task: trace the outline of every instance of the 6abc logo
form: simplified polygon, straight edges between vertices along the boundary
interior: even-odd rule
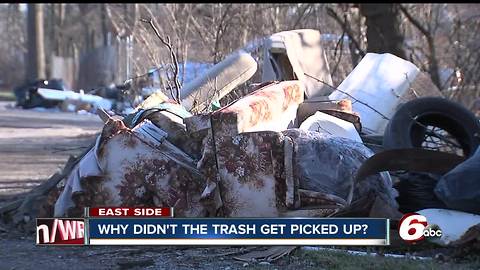
[[[408,213],[403,216],[399,223],[399,237],[407,242],[412,243],[425,240],[425,238],[439,238],[442,236],[442,232],[438,225],[432,224],[428,224],[426,217],[417,213]]]

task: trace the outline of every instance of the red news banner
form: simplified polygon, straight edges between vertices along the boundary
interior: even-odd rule
[[[86,217],[103,217],[101,218],[110,217],[155,217],[173,217],[173,208],[164,207],[162,208],[137,207],[134,208],[128,207],[95,207],[91,208],[86,208]]]

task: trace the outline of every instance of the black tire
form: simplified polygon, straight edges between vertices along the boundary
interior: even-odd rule
[[[416,99],[403,104],[394,115],[387,126],[385,130],[383,142],[385,149],[410,148],[425,148],[430,149],[425,144],[427,139],[425,135],[432,134],[439,135],[434,129],[438,129],[443,134],[448,133],[447,136],[441,136],[442,139],[447,137],[448,145],[457,147],[457,151],[448,151],[467,157],[473,154],[480,142],[479,137],[480,127],[480,123],[474,114],[461,105],[443,98],[435,97],[425,97]],[[432,132],[431,127],[434,127]]]

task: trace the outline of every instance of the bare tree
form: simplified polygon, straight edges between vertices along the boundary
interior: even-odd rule
[[[442,89],[442,86],[439,73],[439,67],[437,59],[436,46],[434,38],[438,27],[438,11],[436,18],[437,22],[433,27],[428,23],[422,23],[419,19],[415,18],[407,8],[403,5],[399,5],[399,7],[402,12],[408,20],[414,27],[420,31],[426,40],[428,47],[428,51],[427,55],[428,61],[428,71],[435,85],[440,89]]]
[[[171,54],[147,24],[138,23],[140,18],[152,18],[162,38],[168,36],[178,60],[178,79],[181,86],[186,78],[191,78],[187,66],[187,62],[216,63],[232,52],[247,45],[260,44],[264,37],[280,31],[304,28],[319,29],[323,35],[322,43],[327,55],[335,84],[340,83],[368,51],[391,52],[409,60],[430,74],[435,84],[446,91],[453,98],[465,96],[467,92],[474,96],[480,95],[478,88],[479,54],[479,22],[480,6],[455,4],[383,4],[379,5],[361,4],[328,4],[300,3],[238,4],[232,3],[210,4],[152,4],[122,4],[48,4],[43,7],[49,16],[44,16],[45,32],[48,36],[43,43],[44,59],[48,61],[52,55],[71,57],[91,54],[94,48],[107,44],[109,37],[118,59],[128,59],[131,72],[126,76],[125,65],[118,61],[115,82],[120,83],[129,78],[144,75],[147,71],[156,70],[162,73],[160,80],[161,87],[169,92],[169,81],[174,88],[175,83],[167,78],[167,72],[172,74]],[[27,36],[31,42],[35,38],[25,31],[28,16],[20,11],[18,3],[0,6],[0,33],[3,42],[0,46],[0,69],[2,73],[2,81],[18,81],[19,72],[12,72],[11,65],[23,65],[21,54],[28,51],[26,47],[42,50],[36,43],[25,42]],[[261,65],[262,50],[251,51]],[[130,46],[126,55],[124,47],[128,38]],[[37,57],[27,56],[25,60],[37,61]],[[37,69],[37,63],[26,67]],[[451,79],[445,79],[447,72]],[[30,27],[30,32],[37,29]]]
[[[169,36],[163,37],[161,35],[157,28],[151,19],[147,20],[143,18],[141,21],[149,24],[155,34],[162,43],[162,44],[166,46],[170,54],[171,60],[169,67],[172,72],[166,74],[172,74],[172,76],[168,78],[169,82],[173,80],[173,86],[169,85],[172,92],[171,94],[175,101],[180,104],[181,100],[180,95],[180,90],[181,88],[179,80],[178,81],[179,69],[178,60],[173,47],[171,43],[171,40]]]
[[[2,41],[0,44],[0,78],[5,86],[13,86],[23,82],[26,77],[25,60],[27,55],[26,42],[26,17],[22,12],[18,4],[9,4],[0,6],[0,38]]]

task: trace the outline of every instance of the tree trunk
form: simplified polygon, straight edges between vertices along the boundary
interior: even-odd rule
[[[28,4],[28,17],[27,30],[28,34],[27,39],[28,54],[27,61],[27,80],[32,81],[41,78],[45,78],[46,75],[45,70],[45,54],[44,49],[43,16],[43,4]]]
[[[406,59],[406,55],[403,47],[404,37],[400,30],[400,14],[398,4],[360,4],[360,13],[366,18],[367,34],[367,52],[380,53],[390,53],[402,58]]]
[[[108,35],[107,16],[106,3],[102,3],[101,6],[101,16],[102,30],[103,42],[103,46],[108,46],[109,44]]]
[[[62,56],[63,57],[70,56],[65,53],[68,51],[65,47],[66,47],[64,37],[62,32],[64,23],[65,15],[65,8],[66,4],[59,3],[61,4],[57,4],[58,10],[56,13],[57,14],[56,19],[56,23],[58,24],[54,27],[59,29],[61,30],[56,32],[59,33],[55,37],[57,44],[58,48],[57,49],[58,56]]]

